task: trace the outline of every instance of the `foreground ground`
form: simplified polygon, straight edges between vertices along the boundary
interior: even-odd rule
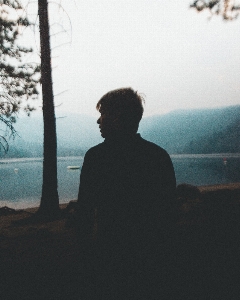
[[[240,221],[240,184],[233,184],[223,186],[199,187],[200,194],[196,189],[184,187],[179,196],[179,218],[177,228],[177,237],[175,241],[176,254],[175,279],[174,287],[177,291],[175,299],[235,299],[240,299],[239,287],[240,251],[239,243]],[[0,299],[90,299],[89,296],[84,296],[82,287],[87,286],[91,289],[92,281],[84,261],[80,259],[81,255],[81,247],[77,247],[77,239],[74,230],[65,226],[69,214],[66,214],[54,221],[15,222],[26,219],[33,215],[36,209],[30,209],[22,211],[7,211],[2,209],[0,219]],[[67,205],[61,205],[62,212]]]

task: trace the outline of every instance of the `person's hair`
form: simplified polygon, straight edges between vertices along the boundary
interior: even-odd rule
[[[110,91],[103,96],[98,102],[96,108],[99,111],[106,111],[110,114],[118,116],[126,127],[134,127],[138,128],[138,125],[142,117],[144,109],[143,106],[144,100],[143,96],[139,95],[137,91],[135,91],[131,88],[122,88]]]

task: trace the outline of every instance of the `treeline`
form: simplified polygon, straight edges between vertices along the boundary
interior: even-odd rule
[[[19,145],[20,146],[11,146],[10,144],[9,151],[5,154],[2,150],[0,153],[0,158],[26,158],[39,157],[43,157],[43,148],[40,146],[31,144],[31,145],[23,147]],[[80,148],[70,149],[72,148],[65,148],[59,147],[57,153],[58,151],[58,157],[77,156],[84,156],[84,155],[86,151]]]
[[[147,118],[143,121],[139,131],[142,132],[142,136],[151,141],[156,143],[164,148],[171,154],[186,154],[229,153],[235,153],[240,152],[240,106],[231,106],[231,107],[215,109],[193,110],[176,111],[162,116],[155,116]]]
[[[185,153],[196,153],[194,154],[201,153],[205,154],[208,153],[240,153],[240,121],[237,121],[237,122],[229,126],[225,129],[218,132],[214,135],[205,138],[201,138],[198,142],[190,142],[190,143],[184,150]]]

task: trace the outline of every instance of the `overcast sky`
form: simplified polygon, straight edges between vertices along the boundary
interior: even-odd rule
[[[220,17],[213,17],[209,22],[207,13],[198,14],[195,10],[189,9],[190,0],[74,0],[62,1],[62,6],[67,13],[60,12],[57,5],[51,4],[50,15],[53,32],[61,31],[60,23],[67,32],[58,34],[52,37],[51,43],[53,48],[52,57],[54,89],[55,94],[68,90],[55,98],[56,105],[62,103],[57,112],[69,110],[74,112],[97,116],[95,108],[97,102],[101,96],[110,90],[122,87],[131,87],[145,95],[146,102],[145,109],[145,115],[161,114],[176,109],[201,108],[208,108],[240,104],[240,20],[225,23]],[[36,13],[36,2],[29,4],[28,10]],[[62,44],[71,40],[71,44]],[[29,35],[29,42],[33,41]],[[71,24],[67,21],[69,16]]]

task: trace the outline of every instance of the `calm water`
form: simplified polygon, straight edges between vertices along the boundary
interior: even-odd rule
[[[38,206],[40,202],[42,181],[42,159],[27,159],[18,159],[0,160],[0,207],[6,205],[15,208],[22,208],[34,206]],[[212,155],[172,155],[171,157],[173,162],[177,180],[177,184],[186,183],[197,185],[206,185],[236,182],[240,182],[240,154],[216,154]],[[66,157],[62,158],[58,158],[58,180],[60,204],[77,198],[80,174],[80,170],[68,170],[66,166],[81,166],[83,161],[83,157]]]

